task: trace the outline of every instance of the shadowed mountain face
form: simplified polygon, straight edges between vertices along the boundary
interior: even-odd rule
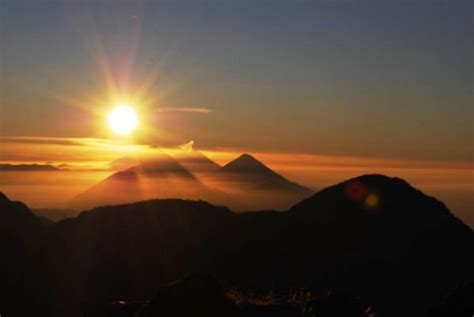
[[[133,158],[124,157],[111,163],[112,166],[125,166],[133,161],[138,163],[122,171],[117,172],[73,199],[72,205],[77,208],[90,208],[101,205],[126,203],[155,198],[168,198],[201,199],[218,204],[224,204],[238,210],[275,209],[281,210],[286,209],[298,201],[312,194],[311,190],[289,181],[249,155],[245,154],[223,167],[220,166],[199,152],[195,151],[173,157],[164,154],[160,156],[145,160],[140,162]]]
[[[44,297],[41,302],[49,304],[51,316],[80,316],[80,311],[90,311],[98,305],[120,299],[137,300],[150,298],[160,285],[179,279],[193,272],[210,273],[226,286],[238,286],[242,288],[283,290],[290,288],[306,288],[317,294],[330,290],[347,291],[357,295],[363,302],[371,305],[383,316],[420,316],[461,283],[474,280],[473,231],[453,216],[442,203],[418,191],[402,180],[378,175],[365,175],[325,189],[291,208],[288,212],[261,212],[236,214],[223,207],[217,207],[201,201],[165,200],[154,200],[119,206],[101,207],[83,213],[75,219],[68,219],[47,227],[47,236],[39,240],[41,251],[37,264]]]

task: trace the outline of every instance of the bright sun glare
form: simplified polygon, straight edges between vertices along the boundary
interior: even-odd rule
[[[122,135],[127,135],[137,128],[138,124],[138,118],[136,113],[134,109],[128,105],[117,105],[108,115],[108,123],[112,131],[117,134]]]

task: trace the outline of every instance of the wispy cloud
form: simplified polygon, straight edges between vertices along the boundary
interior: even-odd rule
[[[45,144],[64,145],[68,145],[81,146],[86,144],[78,139],[70,138],[63,138],[41,137],[18,137],[12,136],[14,137],[0,137],[0,143],[15,143],[38,144]]]
[[[50,164],[0,164],[0,171],[57,171],[60,170],[56,167]]]
[[[192,140],[184,144],[179,145],[179,148],[184,151],[189,151],[187,152],[193,151],[194,140]]]
[[[157,111],[160,112],[172,113],[173,112],[180,112],[197,113],[201,113],[206,114],[204,113],[209,113],[213,112],[213,110],[209,108],[205,107],[167,107],[163,108],[158,108]]]

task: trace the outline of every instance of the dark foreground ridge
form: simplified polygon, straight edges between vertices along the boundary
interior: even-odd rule
[[[158,311],[178,293],[191,289],[198,297],[212,289],[213,298],[225,309],[232,307],[232,303],[223,304],[219,284],[226,289],[235,288],[260,292],[271,291],[279,293],[292,289],[305,289],[320,297],[329,291],[354,295],[344,297],[351,303],[353,298],[372,307],[381,316],[425,316],[435,308],[451,310],[456,300],[442,300],[462,285],[474,281],[474,232],[452,215],[443,203],[420,192],[401,179],[377,175],[364,175],[325,189],[296,205],[286,212],[234,213],[225,207],[215,206],[205,202],[174,199],[152,200],[124,205],[100,207],[81,213],[78,217],[53,224],[43,224],[23,204],[9,201],[4,195],[0,195],[0,225],[9,221],[11,225],[1,227],[2,252],[0,313],[4,316],[38,316],[65,317],[84,316],[107,304],[122,300],[129,302],[153,300],[147,306],[148,316],[161,316]],[[217,282],[202,290],[199,282],[189,282],[159,288],[173,281],[181,280],[193,272],[199,272],[215,277]],[[257,309],[258,313],[245,316],[295,316],[290,312],[272,315]]]

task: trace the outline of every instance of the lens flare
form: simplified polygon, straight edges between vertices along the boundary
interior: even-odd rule
[[[372,194],[367,195],[365,202],[368,207],[372,207],[373,208],[377,206],[379,201],[379,200],[376,194],[370,193]]]
[[[367,190],[365,185],[359,181],[352,181],[348,183],[347,182],[345,189],[345,193],[347,198],[350,200],[359,202],[363,201],[367,194]]]

